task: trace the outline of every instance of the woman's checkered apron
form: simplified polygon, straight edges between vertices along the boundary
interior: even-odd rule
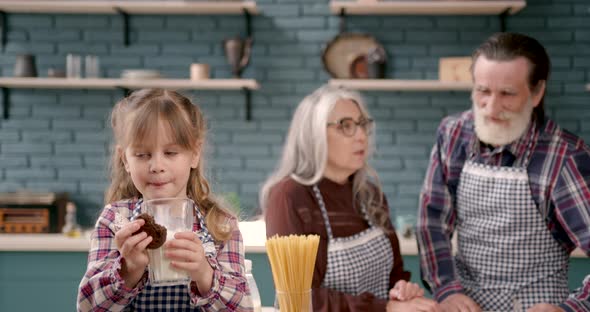
[[[391,244],[389,240],[380,228],[374,226],[367,216],[365,207],[363,206],[363,215],[371,227],[350,237],[333,237],[324,201],[318,187],[314,184],[313,189],[323,216],[328,236],[327,253],[327,268],[322,285],[323,287],[354,295],[358,295],[365,292],[369,292],[379,298],[388,299],[390,273],[393,267],[393,254]]]
[[[513,303],[515,299],[519,300],[523,308],[527,309],[538,303],[558,304],[568,297],[567,273],[568,269],[568,254],[552,236],[532,196],[526,168],[532,147],[532,137],[523,159],[515,161],[514,167],[500,167],[474,163],[476,147],[474,143],[469,159],[462,170],[457,199],[457,217],[458,251],[456,258],[456,263],[461,283],[465,290],[465,294],[475,300],[483,310],[494,311],[513,311]]]
[[[183,312],[196,311],[200,311],[199,307],[190,306],[190,294],[189,285],[185,284],[166,286],[152,286],[148,280],[145,287],[126,308],[125,311],[178,311]],[[202,242],[207,257],[216,257],[213,238],[209,233],[204,223],[204,219],[199,209],[195,209],[201,230],[199,232],[194,226],[193,231],[198,235]],[[136,205],[131,220],[134,220],[141,212],[141,206],[142,200],[139,200]]]

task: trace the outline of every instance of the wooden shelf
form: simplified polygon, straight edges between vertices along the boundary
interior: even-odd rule
[[[46,89],[115,89],[117,85],[115,83],[117,79],[77,79],[55,78],[16,78],[4,77],[0,79],[0,87],[7,88],[30,88],[37,89],[35,88]]]
[[[15,78],[5,77],[0,79],[0,87],[7,88],[57,89],[108,89],[123,88],[128,89],[151,88],[161,88],[178,90],[182,89],[187,90],[256,90],[260,87],[257,81],[253,79],[210,79],[195,81],[196,80],[180,79],[111,79],[106,78],[82,79],[54,78]]]
[[[179,79],[162,79],[146,80],[120,79],[119,86],[125,87],[130,89],[147,88],[183,89],[206,90],[243,90],[241,89],[255,90],[259,89],[259,85],[256,80],[252,79],[208,79],[196,81],[195,80]]]
[[[4,119],[9,119],[10,99],[9,93],[11,88],[32,89],[92,89],[111,90],[118,89],[161,88],[175,90],[211,90],[242,91],[245,96],[245,100],[246,120],[251,120],[251,91],[261,88],[255,79],[209,79],[201,80],[175,79],[128,79],[106,78],[90,78],[79,79],[57,78],[22,78],[0,77],[0,87],[2,90]]]
[[[526,6],[526,1],[422,1],[404,0],[402,1],[386,1],[369,3],[365,2],[343,1],[331,1],[330,6],[332,13],[339,14],[344,10],[345,14],[354,15],[453,15],[491,15],[500,14],[508,10],[509,14],[515,14]]]
[[[355,90],[376,91],[470,91],[472,87],[472,83],[460,82],[450,82],[435,80],[406,80],[384,79],[331,79],[328,84],[335,86],[340,86]]]
[[[19,1],[0,1],[0,10],[9,13],[51,13],[84,14],[92,13],[103,14],[117,14],[121,11],[128,14],[181,14],[185,15],[212,14],[241,14],[245,11],[251,14],[258,14],[259,12],[255,1],[51,1],[47,0],[43,1],[34,1],[23,0]]]

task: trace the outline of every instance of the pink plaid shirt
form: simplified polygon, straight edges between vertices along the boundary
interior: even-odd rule
[[[116,311],[127,310],[128,306],[149,282],[147,268],[143,276],[134,288],[127,288],[119,272],[122,259],[114,241],[115,234],[124,224],[129,222],[138,199],[130,199],[117,202],[106,206],[98,220],[91,238],[91,245],[89,253],[87,270],[80,284],[78,293],[77,306],[78,311]],[[190,301],[190,306],[202,311],[253,311],[245,275],[244,262],[244,248],[242,238],[235,218],[231,218],[230,225],[233,230],[231,238],[227,241],[220,244],[216,244],[217,254],[216,258],[207,258],[214,271],[212,287],[207,294],[201,295],[196,292],[196,285],[191,282]],[[197,221],[194,225],[194,232],[201,231],[200,226]]]

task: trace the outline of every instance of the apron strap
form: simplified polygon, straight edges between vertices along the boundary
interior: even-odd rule
[[[333,236],[331,226],[329,222],[326,206],[318,186],[315,183],[312,187],[319,206],[323,217],[327,233],[330,240],[332,240]],[[373,223],[368,216],[366,208],[366,205],[362,204],[361,207],[361,211],[364,218],[368,222],[370,229],[375,227]]]
[[[318,184],[314,184],[312,187],[319,206],[324,220],[325,225],[329,240],[333,240],[333,236],[331,227],[329,221],[325,204],[323,200],[323,198],[317,185]]]
[[[141,205],[143,202],[143,198],[139,198],[139,199],[136,203],[133,211],[132,216],[130,219],[130,221],[132,221],[136,220],[139,215],[140,213],[141,215]]]

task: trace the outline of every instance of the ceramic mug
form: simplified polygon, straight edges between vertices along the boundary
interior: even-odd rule
[[[209,75],[210,69],[208,64],[194,63],[190,65],[190,74],[191,80],[197,80],[208,79]]]

